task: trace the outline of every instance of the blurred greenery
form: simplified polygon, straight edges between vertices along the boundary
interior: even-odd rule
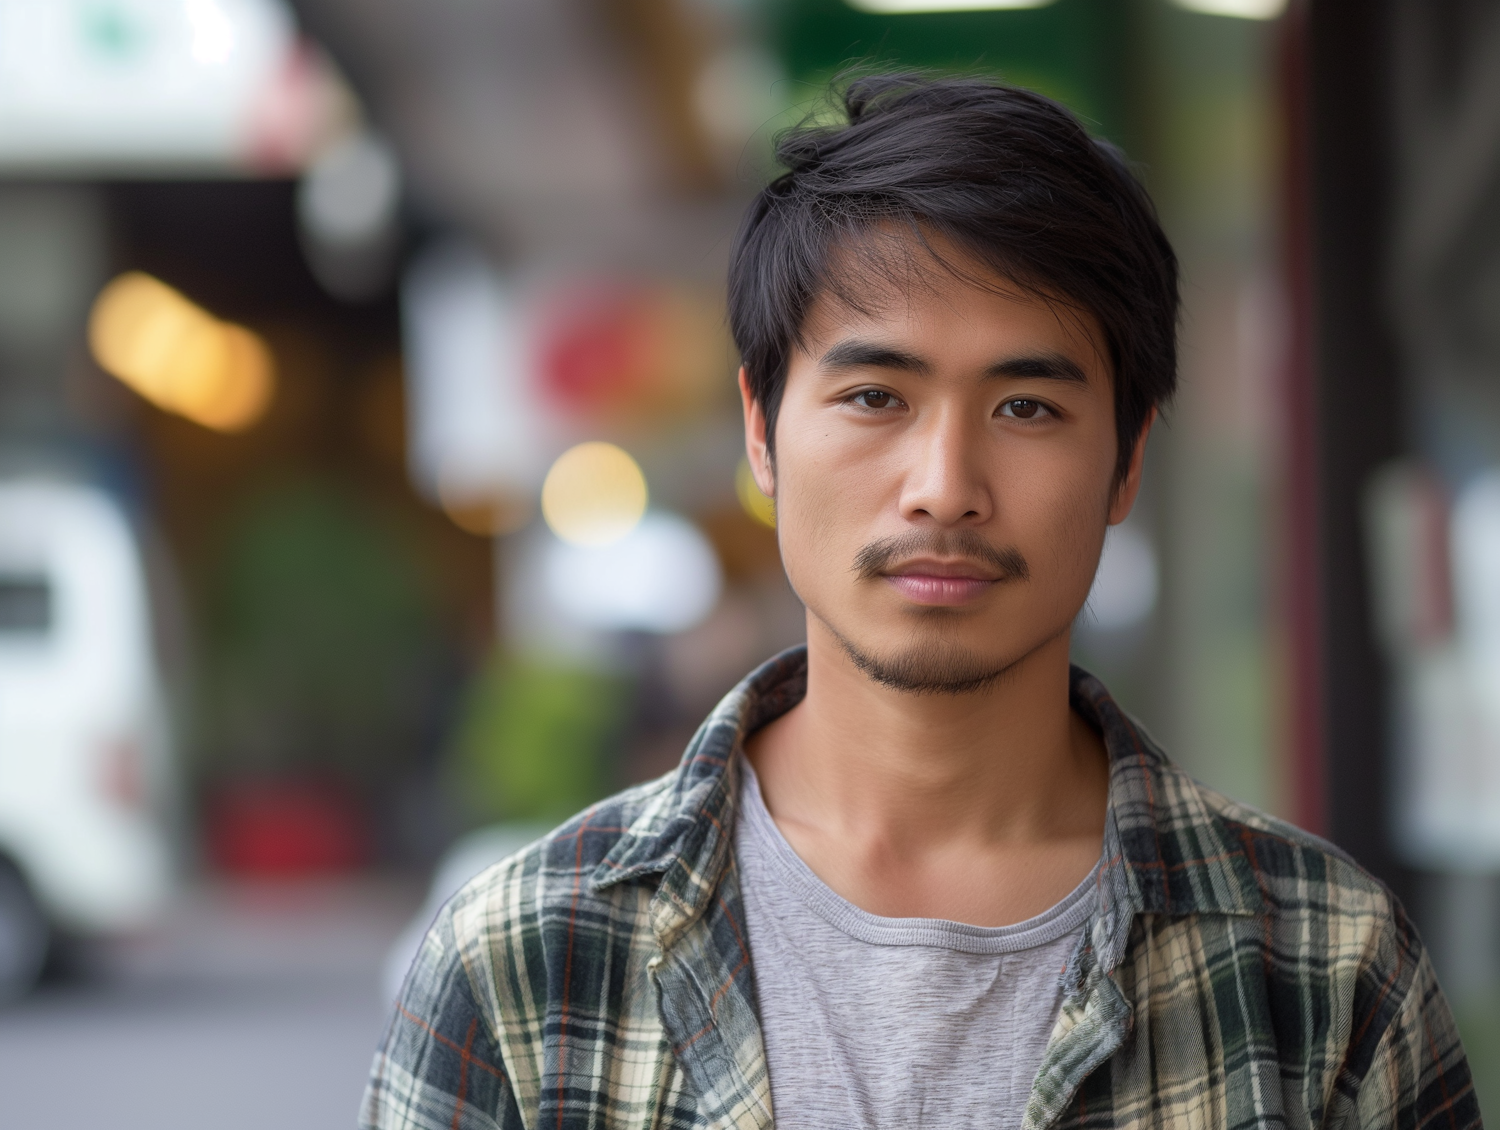
[[[560,821],[604,796],[612,786],[609,752],[613,741],[621,732],[630,703],[629,686],[624,678],[543,657],[497,654],[472,686],[451,756],[451,779],[468,816],[475,821]]]
[[[1494,1113],[1494,1098],[1500,1094],[1500,992],[1476,993],[1467,1000],[1452,1000],[1452,1004],[1473,1076],[1477,1096],[1484,1116]]]
[[[208,595],[204,737],[208,774],[263,775],[287,772],[332,772],[352,781],[371,782],[409,755],[422,738],[441,655],[432,580],[410,537],[372,502],[335,482],[309,478],[271,484],[230,508]]]

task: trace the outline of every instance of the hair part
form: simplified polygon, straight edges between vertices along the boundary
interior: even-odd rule
[[[1114,145],[1092,138],[1070,110],[1032,91],[978,79],[899,74],[860,77],[843,86],[842,120],[832,125],[810,119],[780,135],[775,152],[786,171],[762,190],[747,213],[732,248],[728,292],[730,325],[752,392],[765,415],[768,447],[774,455],[775,426],[789,365],[814,302],[826,295],[855,310],[867,309],[868,291],[847,268],[852,258],[883,282],[910,281],[924,268],[916,251],[924,248],[937,268],[981,287],[1000,279],[1028,293],[1091,313],[1105,336],[1112,381],[1117,435],[1116,478],[1124,476],[1150,411],[1169,402],[1176,388],[1176,337],[1179,303],[1177,261],[1145,190]],[[955,249],[966,263],[937,251],[938,244]]]

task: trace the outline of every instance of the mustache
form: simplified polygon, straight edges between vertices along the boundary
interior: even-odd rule
[[[1000,581],[1024,581],[1030,578],[1029,565],[1015,547],[996,548],[974,530],[962,530],[927,532],[918,531],[879,540],[863,547],[855,557],[853,568],[862,581],[882,575],[893,564],[919,555],[966,559],[982,564],[995,573]]]

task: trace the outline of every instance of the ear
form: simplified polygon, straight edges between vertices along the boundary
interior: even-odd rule
[[[752,393],[746,369],[742,366],[739,371],[738,382],[742,400],[744,418],[746,453],[749,465],[757,486],[764,495],[771,498],[775,496],[774,468],[768,451],[765,413],[762,406]]]
[[[1145,421],[1135,440],[1134,448],[1126,472],[1115,487],[1108,517],[1108,525],[1115,525],[1125,520],[1131,511],[1140,489],[1144,459],[1149,433],[1158,415],[1157,409],[1153,407],[1149,411]]]

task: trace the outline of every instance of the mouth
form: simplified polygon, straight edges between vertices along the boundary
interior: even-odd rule
[[[913,603],[931,606],[957,606],[972,602],[988,591],[1001,580],[1000,576],[983,566],[971,561],[945,561],[934,559],[915,559],[884,571],[880,575],[904,597]]]

